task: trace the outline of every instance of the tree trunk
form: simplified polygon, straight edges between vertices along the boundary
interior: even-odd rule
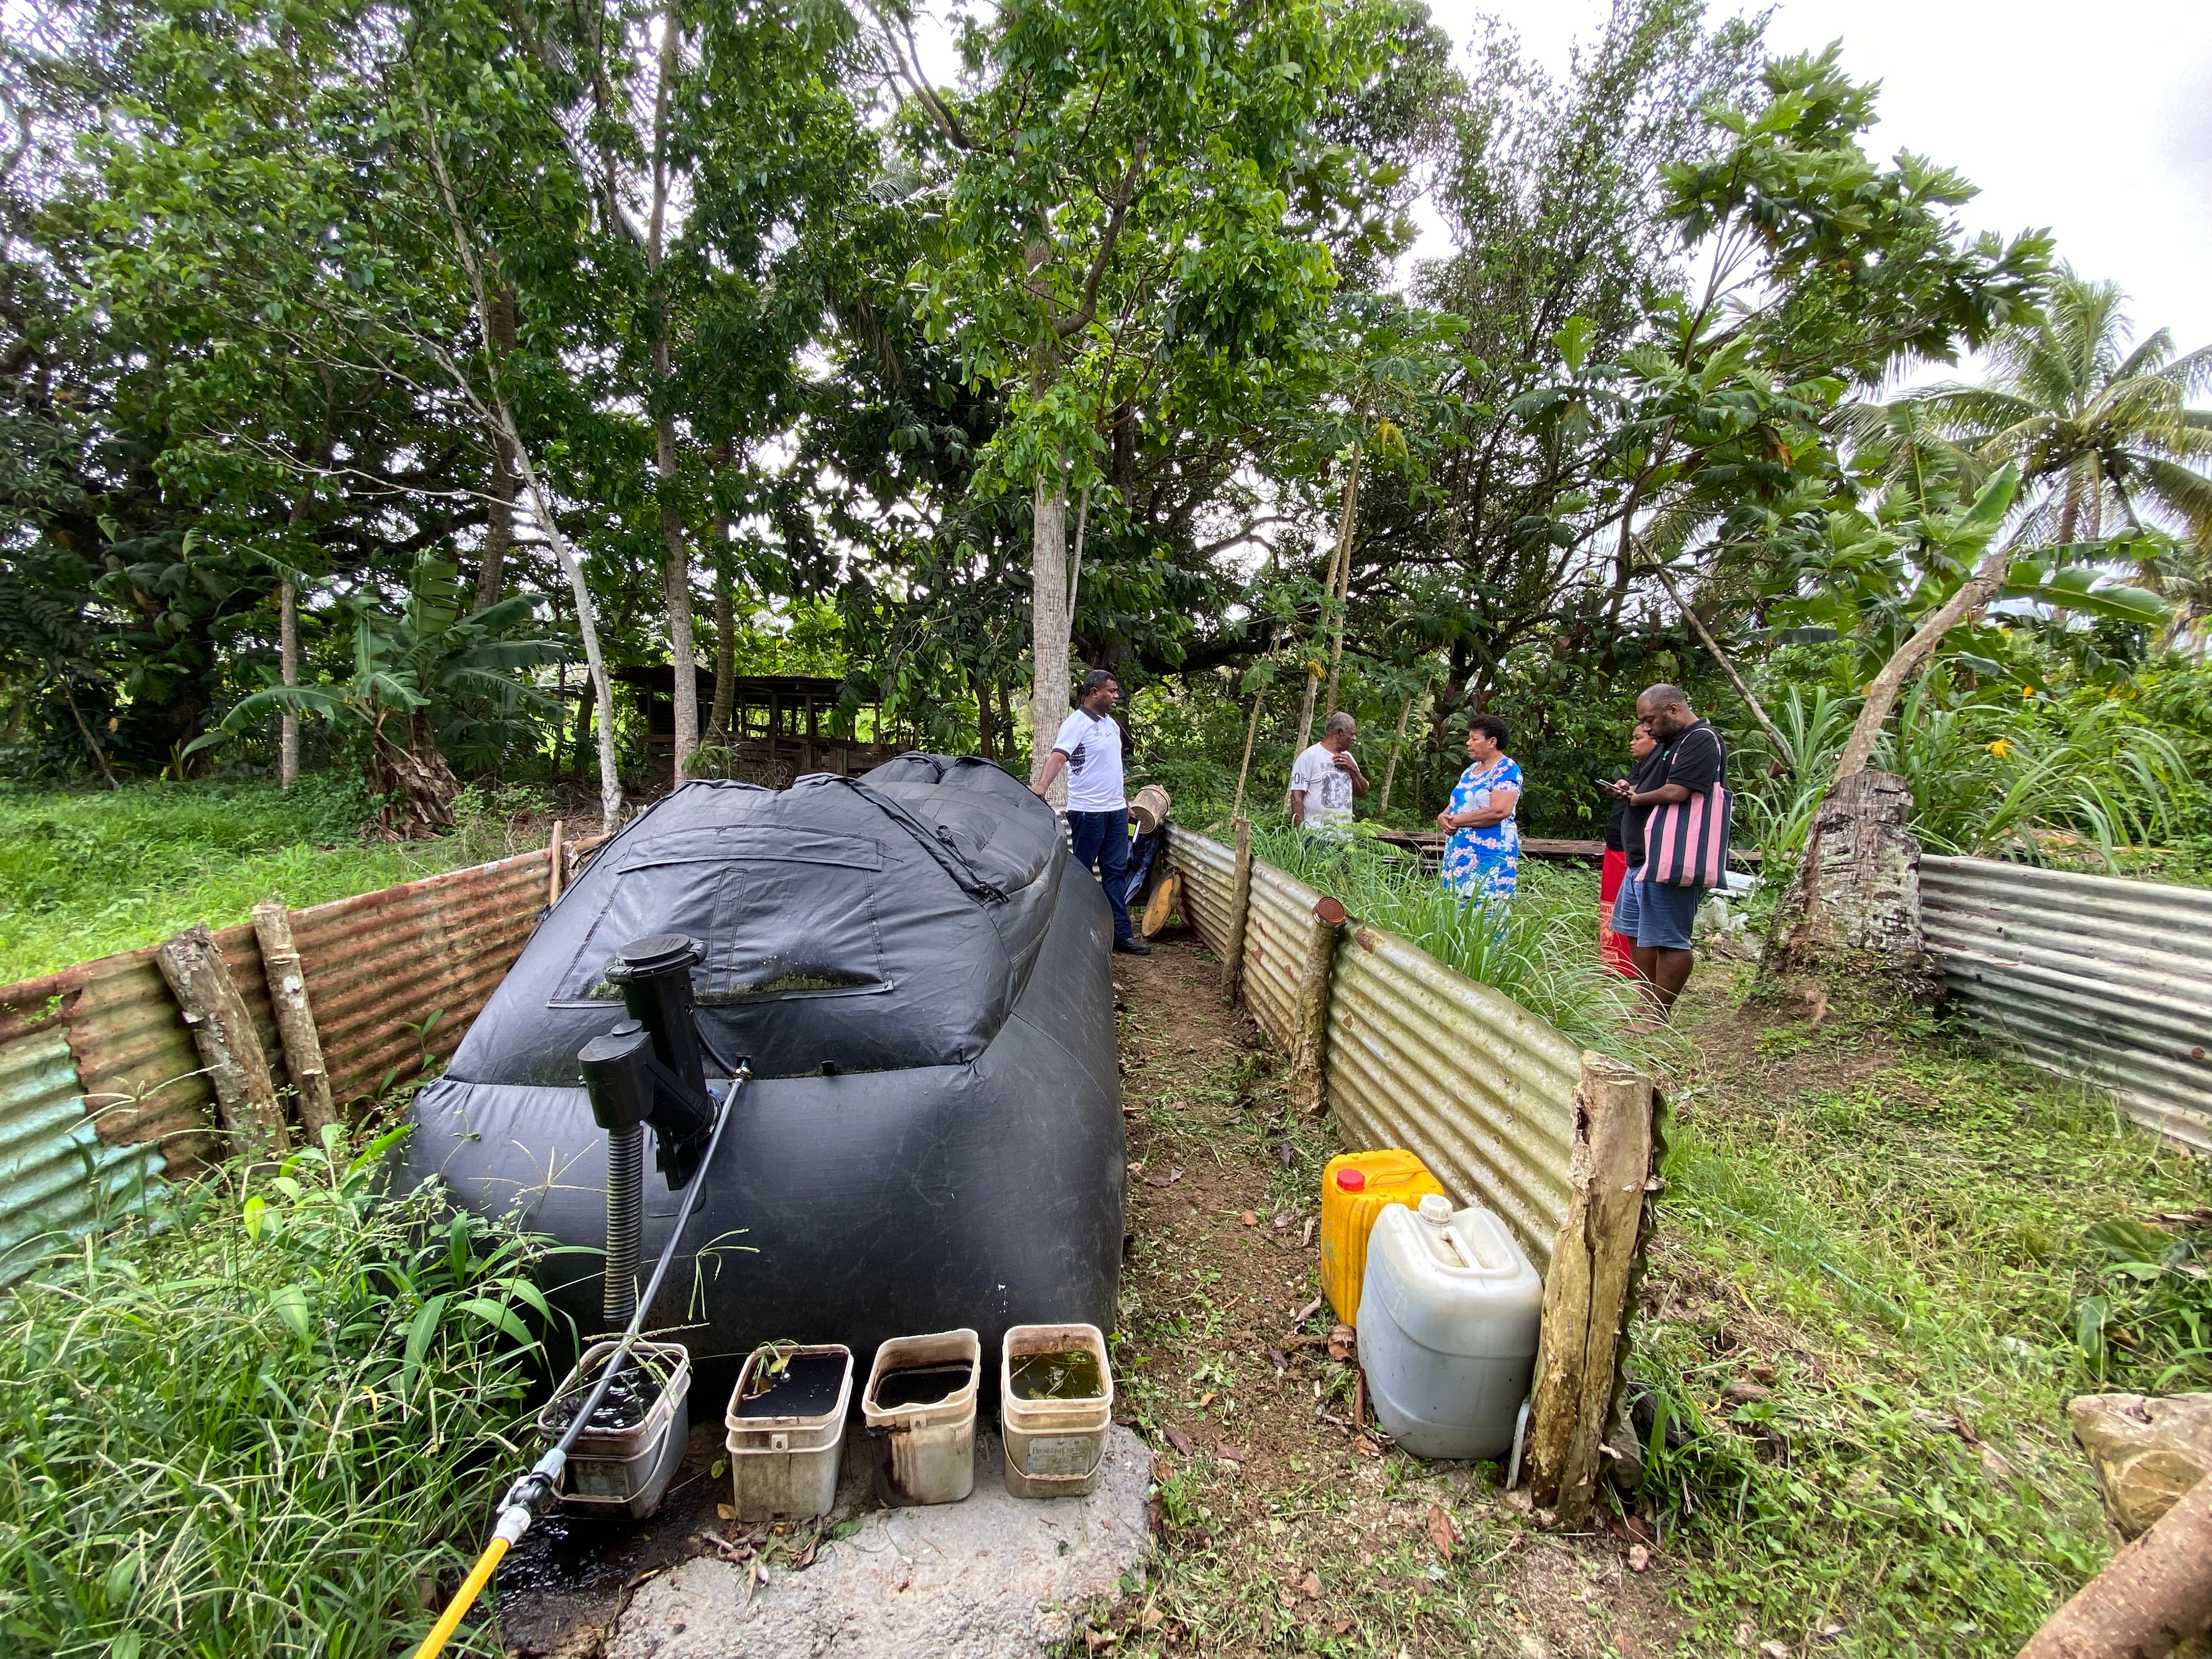
[[[64,673],[61,678],[64,696],[87,748],[110,789],[119,788],[119,784],[90,726],[86,720],[69,685]]]
[[[611,690],[599,645],[594,605],[580,562],[562,532],[550,495],[535,471],[498,378],[496,356],[488,334],[484,342],[489,374],[488,386],[481,393],[465,375],[456,374],[456,387],[509,449],[532,515],[544,532],[571,586],[578,625],[596,698],[603,834],[611,834],[620,828],[623,803],[613,730]],[[492,290],[486,280],[483,260],[463,216],[442,150],[434,136],[428,106],[418,92],[416,107],[429,141],[425,149],[455,248],[470,281],[481,328],[489,328]]]
[[[1656,574],[1695,633],[1723,669],[1775,749],[1778,758],[1788,752],[1788,747],[1761,704],[1736,669],[1732,661],[1666,571],[1661,568]]]
[[[2212,1475],[2200,1480],[2147,1534],[2124,1547],[2020,1650],[2019,1659],[2163,1659],[2184,1640],[2203,1635],[2212,1619]]]
[[[1232,809],[1232,820],[1243,821],[1243,805],[1264,694],[1264,688],[1255,695],[1249,720]],[[1308,690],[1310,696],[1311,683],[1310,678]]]
[[[1068,591],[1064,477],[1055,471],[1052,476],[1041,475],[1036,484],[1032,546],[1033,676],[1030,714],[1032,740],[1030,775],[1032,784],[1040,775],[1059,728],[1070,709],[1068,653],[1070,623],[1066,603]],[[1065,772],[1049,792],[1054,805],[1064,806],[1066,793]]]
[[[287,688],[297,688],[299,670],[296,591],[288,578],[279,584],[279,604],[280,682]],[[296,786],[300,777],[301,734],[298,713],[288,708],[280,713],[279,746],[280,787],[287,791]]]
[[[1869,969],[1895,994],[1917,996],[1927,988],[1931,971],[1921,932],[1918,889],[1919,842],[1905,826],[1913,803],[1905,780],[1892,774],[1863,769],[1838,780],[1818,809],[1800,860],[1774,915],[1760,965],[1761,990],[1767,994],[1795,993],[1824,1008],[1821,981],[1839,968]]]
[[[2009,557],[2005,547],[1993,547],[1983,558],[1971,578],[1893,653],[1869,685],[1863,708],[1837,765],[1837,781],[1866,768],[1892,709],[1905,684],[1927,663],[1950,629],[1966,621],[1997,592]]]
[[[1404,702],[1386,766],[1386,771],[1376,815],[1378,821],[1386,821],[1389,814],[1395,773],[1404,741],[1413,696],[1408,696]]]
[[[367,780],[372,794],[380,797],[379,822],[387,837],[395,840],[426,839],[449,831],[453,826],[453,802],[459,786],[438,747],[426,711],[417,710],[407,718],[407,743],[398,742],[388,729],[395,718],[380,709],[371,728]]]
[[[1362,450],[1356,443],[1346,474],[1333,585],[1334,608],[1333,635],[1324,718],[1337,712],[1353,540],[1361,471]]]
[[[734,698],[734,601],[727,568],[718,566],[714,573],[715,666],[712,709],[708,726],[708,741],[723,746],[730,743]],[[726,544],[726,520],[719,525],[720,543]]]
[[[658,519],[667,556],[661,576],[674,684],[674,745],[672,782],[680,787],[699,738],[693,619],[688,546],[676,496],[679,458],[675,418],[667,403],[673,378],[669,339],[671,319],[662,269],[669,189],[667,133],[672,82],[678,66],[679,27],[674,8],[664,5],[660,10],[661,33],[653,117],[653,195],[646,256],[652,280],[655,330],[651,355],[658,407],[655,418]]]
[[[516,479],[513,459],[504,436],[495,430],[484,544],[471,610],[480,612],[501,600],[505,588],[505,562],[512,544]],[[484,331],[491,350],[502,363],[516,343],[516,298],[511,284],[502,284],[492,295],[486,316]]]
[[[990,702],[990,686],[988,681],[978,680],[975,685],[979,730],[979,753],[985,760],[996,760],[996,755],[993,718]]]

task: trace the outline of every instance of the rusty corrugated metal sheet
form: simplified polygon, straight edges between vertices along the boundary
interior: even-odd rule
[[[1990,860],[1923,856],[1919,868],[1923,930],[1952,994],[2038,1065],[2110,1089],[2131,1117],[2201,1152],[2212,1151],[2212,963],[2202,944],[2212,929],[2212,890],[2038,868]]]
[[[42,1030],[0,1044],[0,1286],[13,1282],[29,1270],[51,1246],[78,1236],[95,1223],[109,1203],[135,1197],[163,1166],[158,1150],[103,1142],[88,1118],[71,1049],[55,1009]]]
[[[403,1083],[420,1074],[426,1054],[434,1063],[445,1061],[518,955],[544,908],[550,871],[549,852],[541,850],[300,911],[291,919],[336,1101],[356,1103],[380,1091],[387,1078]],[[419,1030],[433,1013],[438,1017],[425,1042]]]
[[[1182,905],[1187,918],[1203,942],[1218,955],[1226,948],[1235,859],[1234,849],[1180,826],[1170,824],[1168,846],[1170,868],[1182,876],[1184,886]]]
[[[1295,1045],[1297,988],[1316,927],[1312,909],[1321,896],[1310,887],[1255,857],[1252,865],[1242,984],[1243,994],[1257,1024],[1273,1042],[1287,1052]]]
[[[1501,993],[1468,980],[1402,939],[1365,925],[1351,927],[1334,964],[1325,1075],[1330,1105],[1348,1149],[1398,1146],[1417,1152],[1459,1202],[1480,1202],[1505,1219],[1540,1272],[1547,1271],[1555,1238],[1566,1217],[1580,1052],[1565,1036]]]

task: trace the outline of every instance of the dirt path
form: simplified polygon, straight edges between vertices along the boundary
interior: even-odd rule
[[[1188,936],[1168,936],[1150,958],[1115,960],[1132,1176],[1119,1352],[1124,1415],[1156,1449],[1158,1567],[1152,1582],[1092,1629],[1093,1650],[1419,1656],[1638,1656],[1672,1650],[1673,1626],[1656,1584],[1626,1570],[1626,1543],[1610,1535],[1561,1540],[1534,1531],[1498,1490],[1494,1465],[1419,1462],[1352,1425],[1356,1367],[1328,1352],[1327,1307],[1297,1320],[1320,1296],[1313,1233],[1322,1165],[1336,1147],[1324,1121],[1287,1115],[1272,1057],[1245,1014],[1222,1006],[1218,963]]]

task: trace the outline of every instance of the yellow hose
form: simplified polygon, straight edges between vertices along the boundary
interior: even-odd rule
[[[415,1655],[415,1659],[436,1659],[483,1588],[511,1544],[503,1529],[489,1541],[468,1576]]]

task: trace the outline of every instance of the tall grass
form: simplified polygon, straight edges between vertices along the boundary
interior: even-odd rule
[[[435,841],[393,845],[360,840],[371,804],[357,776],[313,774],[289,793],[272,783],[143,783],[112,791],[0,793],[0,985],[30,978],[85,959],[147,945],[198,921],[219,927],[248,920],[252,905],[273,896],[301,908],[542,845],[534,830],[518,829],[544,805],[526,792],[464,791],[455,834]]]
[[[237,1655],[386,1656],[418,1638],[430,1623],[418,1581],[452,1581],[475,1552],[496,1486],[520,1455],[515,1428],[536,1346],[519,1314],[547,1310],[526,1274],[536,1246],[521,1234],[449,1212],[434,1192],[383,1197],[377,1189],[391,1135],[350,1157],[334,1130],[329,1148],[298,1152],[274,1171],[237,1169],[169,1194],[149,1212],[66,1249],[15,1290],[0,1346],[0,1649],[21,1658]]]
[[[1602,966],[1596,933],[1598,882],[1591,872],[1523,859],[1519,866],[1518,892],[1508,907],[1464,902],[1412,858],[1361,835],[1346,842],[1322,842],[1284,827],[1255,826],[1254,854],[1341,901],[1354,917],[1407,939],[1468,978],[1501,992],[1583,1047],[1638,1061],[1651,1059],[1657,1038],[1627,1024],[1642,1003],[1632,982]]]

